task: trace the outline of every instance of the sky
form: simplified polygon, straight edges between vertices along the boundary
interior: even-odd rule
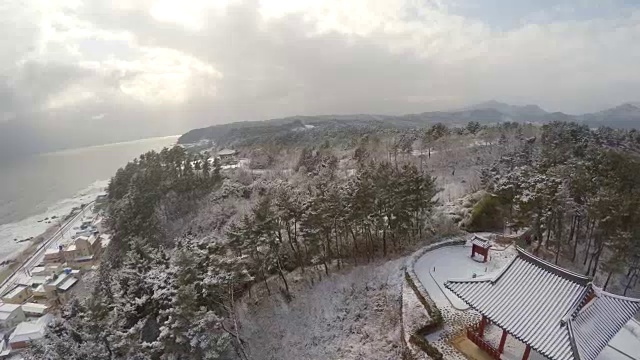
[[[398,114],[450,109],[493,99],[515,104],[537,104],[546,110],[580,114],[640,100],[640,1],[622,0],[429,0],[109,0],[3,0],[0,4],[0,128],[0,144],[18,146],[28,138],[42,148],[180,133],[192,128],[233,121],[256,120],[295,115],[371,113]]]

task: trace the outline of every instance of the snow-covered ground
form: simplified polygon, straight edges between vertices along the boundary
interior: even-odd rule
[[[490,276],[498,271],[512,259],[517,253],[513,245],[501,251],[490,250],[490,260],[485,264],[479,262],[480,257],[476,255],[477,259],[470,259],[471,249],[469,242],[464,246],[453,246],[440,248],[424,254],[415,264],[414,269],[416,274],[428,293],[442,313],[445,321],[444,329],[436,333],[428,335],[427,339],[444,353],[451,354],[453,349],[449,342],[452,337],[460,333],[463,327],[478,319],[478,314],[472,310],[460,299],[443,286],[444,282],[449,279],[470,278],[475,274],[479,276]],[[609,345],[599,356],[596,360],[640,360],[640,324],[632,319],[612,340]],[[508,337],[503,358],[508,359],[519,360],[524,350],[524,344],[512,337]],[[487,327],[486,338],[497,346],[501,335],[501,330],[494,326]],[[530,360],[542,360],[546,358],[532,350]]]
[[[297,270],[288,275],[293,298],[290,302],[285,301],[277,290],[282,284],[276,276],[270,284],[272,294],[268,296],[260,283],[253,287],[251,295],[243,299],[244,304],[238,308],[242,336],[246,340],[249,353],[252,359],[296,360],[323,359],[401,359],[400,332],[401,314],[402,268],[405,258],[386,262],[361,266],[338,272],[334,269],[328,278],[322,273],[322,280],[318,282],[318,272],[312,275],[309,269],[304,276]]]
[[[476,255],[475,259],[470,259],[471,251],[471,246],[468,244],[463,246],[456,246],[444,247],[427,253],[420,258],[416,263],[414,269],[418,277],[431,297],[436,303],[439,308],[444,307],[452,307],[459,310],[466,310],[470,307],[443,286],[444,282],[450,279],[470,278],[475,274],[480,277],[496,271],[503,267],[508,261],[516,255],[515,248],[510,247],[503,251],[490,251],[490,260],[486,263],[481,263],[481,256]]]

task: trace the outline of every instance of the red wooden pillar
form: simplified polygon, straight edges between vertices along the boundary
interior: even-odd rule
[[[484,331],[486,326],[487,320],[485,316],[483,316],[480,323],[478,331],[479,336],[481,339],[484,335]]]
[[[472,246],[472,252],[471,257],[473,258],[475,254],[476,246],[474,243]]]
[[[501,355],[504,351],[504,347],[506,342],[507,337],[507,333],[504,329],[502,335],[502,336],[500,341],[498,350]]]
[[[531,348],[529,347],[531,346],[527,345],[525,351],[523,355],[522,360],[528,360],[530,353]]]
[[[483,263],[486,263],[487,261],[488,249],[485,249],[485,251],[483,255],[484,255],[484,258]]]

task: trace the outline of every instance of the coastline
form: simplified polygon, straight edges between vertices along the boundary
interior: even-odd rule
[[[12,261],[8,264],[0,267],[0,283],[4,282],[15,270],[24,261],[32,256],[38,248],[41,243],[47,239],[51,238],[61,227],[61,222],[59,222],[51,226],[44,232],[25,243],[23,248],[5,257],[5,261]],[[69,215],[74,214],[71,211]]]
[[[29,249],[35,243],[42,241],[42,237],[47,238],[46,235],[56,231],[66,220],[85,205],[95,200],[97,196],[105,193],[108,180],[100,180],[94,182],[69,198],[63,199],[51,206],[44,212],[40,214],[30,216],[17,222],[9,223],[0,225],[0,263],[17,257],[23,252]],[[3,270],[6,266],[0,266],[0,277]],[[25,240],[31,238],[31,240]]]

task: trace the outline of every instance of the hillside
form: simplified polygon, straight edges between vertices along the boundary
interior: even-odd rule
[[[297,116],[260,121],[242,122],[218,125],[191,130],[180,137],[179,144],[195,143],[202,140],[211,140],[221,146],[248,146],[268,143],[283,145],[305,145],[311,143],[319,144],[328,139],[334,143],[357,136],[402,130],[425,128],[440,122],[450,127],[461,127],[472,121],[484,125],[508,122],[547,124],[555,121],[578,122],[594,128],[602,126],[625,129],[640,128],[640,107],[632,104],[625,104],[596,113],[573,115],[560,112],[548,112],[536,105],[515,106],[495,101],[489,101],[458,110],[429,112],[394,116],[365,114],[341,115]]]

